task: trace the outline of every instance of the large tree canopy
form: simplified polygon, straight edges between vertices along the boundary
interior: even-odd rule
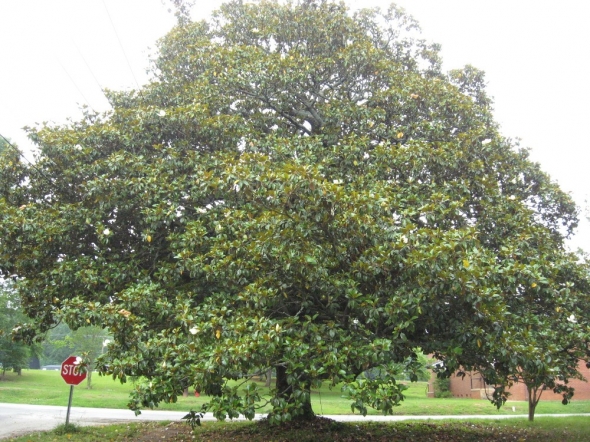
[[[472,67],[443,74],[437,47],[417,38],[418,25],[400,9],[348,11],[344,4],[308,0],[297,2],[225,3],[209,22],[190,23],[185,19],[162,40],[153,67],[153,82],[134,92],[107,92],[113,109],[104,115],[86,114],[82,120],[62,126],[45,126],[29,131],[40,151],[34,167],[14,162],[2,164],[0,243],[1,273],[16,275],[26,311],[36,321],[21,330],[21,337],[32,339],[63,319],[73,328],[88,324],[106,326],[114,337],[100,369],[118,378],[143,377],[129,405],[135,409],[175,399],[189,385],[213,396],[209,408],[219,417],[252,416],[256,407],[271,403],[275,420],[310,412],[309,387],[324,380],[345,384],[358,411],[370,406],[387,412],[403,398],[392,367],[414,362],[416,346],[444,360],[447,371],[483,366],[500,343],[510,341],[511,314],[524,318],[523,307],[535,303],[558,319],[589,316],[584,303],[561,303],[557,294],[567,286],[568,299],[585,294],[584,278],[567,279],[577,263],[564,251],[563,238],[577,225],[575,204],[515,144],[499,135],[484,88],[483,73]],[[260,397],[254,384],[227,383],[270,368],[276,370],[277,382],[271,398]],[[383,376],[369,380],[358,376],[371,367],[380,367]]]

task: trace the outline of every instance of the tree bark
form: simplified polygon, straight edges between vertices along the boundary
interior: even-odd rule
[[[537,396],[538,388],[535,388],[527,386],[528,398],[528,418],[529,422],[533,422],[534,418],[535,410],[541,396],[542,392]]]
[[[92,389],[92,370],[90,367],[87,371],[87,376],[86,381],[87,379],[86,388],[87,389]]]
[[[529,397],[528,416],[528,420],[531,422],[535,421],[534,420],[534,416],[536,405]]]

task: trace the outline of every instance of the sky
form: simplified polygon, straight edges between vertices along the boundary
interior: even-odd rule
[[[588,58],[590,42],[590,1],[580,0],[397,0],[397,5],[402,7],[419,22],[426,40],[442,44],[443,69],[454,69],[470,64],[486,72],[488,94],[494,98],[494,114],[504,135],[521,141],[521,146],[531,148],[531,156],[583,208],[590,199],[590,140],[586,135],[590,122],[590,62]],[[101,89],[128,90],[148,82],[149,59],[155,54],[156,42],[176,23],[166,0],[0,0],[0,132],[26,151],[27,158],[33,159],[32,146],[22,128],[44,122],[61,123],[79,118],[81,106],[85,105],[100,112],[109,109]],[[573,248],[581,247],[590,253],[590,223],[583,219],[577,233],[570,243]],[[192,19],[204,19],[221,4],[221,0],[196,0]],[[380,6],[385,8],[391,3],[386,0],[346,0],[351,8]]]

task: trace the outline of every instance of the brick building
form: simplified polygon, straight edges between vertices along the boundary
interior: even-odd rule
[[[464,378],[460,376],[452,376],[450,379],[450,390],[453,396],[457,398],[487,399],[487,394],[491,395],[493,388],[486,385],[481,376],[477,373],[467,372]],[[571,379],[568,384],[575,389],[573,400],[590,400],[590,382],[575,379]],[[508,391],[511,393],[510,400],[517,400],[521,401],[528,400],[528,396],[526,386],[522,383],[517,383]],[[541,396],[541,400],[562,400],[562,396],[554,393],[550,390],[545,390]],[[587,368],[584,362],[580,362],[579,371],[585,379],[590,380],[590,369]],[[428,384],[428,397],[434,397],[434,382],[437,377],[433,374]]]

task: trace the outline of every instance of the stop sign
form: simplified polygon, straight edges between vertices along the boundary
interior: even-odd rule
[[[61,365],[61,375],[65,382],[70,385],[77,385],[86,379],[87,374],[86,371],[80,373],[80,367],[82,358],[75,356],[69,356]]]

